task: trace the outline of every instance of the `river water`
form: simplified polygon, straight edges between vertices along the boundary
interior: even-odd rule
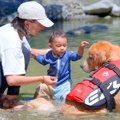
[[[107,40],[119,45],[120,43],[120,18],[114,18],[110,19],[106,18],[106,19],[101,18],[99,19],[86,20],[76,21],[68,21],[55,23],[55,24],[52,28],[42,31],[41,34],[30,41],[31,46],[37,48],[47,48],[48,46],[47,44],[49,36],[53,30],[63,29],[66,32],[73,29],[78,28],[78,27],[87,25],[89,26],[99,24],[105,25],[109,28],[106,30],[96,31],[92,32],[89,34],[83,34],[71,36],[68,36],[68,49],[76,51],[79,45],[80,41],[85,40],[91,43],[90,44],[90,45],[95,42],[101,40]],[[83,116],[79,115],[75,116],[76,115],[62,116],[64,115],[58,112],[54,113],[44,113],[40,111],[36,111],[20,110],[16,111],[12,110],[0,110],[0,120],[62,120],[89,120],[118,120],[120,117],[120,113],[112,112],[114,113],[109,113],[104,115],[98,114],[87,115]],[[79,67],[82,62],[86,56],[87,52],[88,47],[86,47],[83,59],[78,62],[74,62],[70,64],[72,64],[72,72],[73,86],[78,82],[85,78],[88,74],[84,73]],[[47,68],[46,68],[42,66],[38,65],[39,64],[35,62],[34,63],[32,59],[27,74],[30,75],[45,74]],[[28,86],[28,90],[24,89],[27,87],[23,87],[21,90],[21,96],[23,96],[25,94],[31,94],[32,92],[34,93],[31,88],[35,89],[35,86]],[[25,90],[29,92],[25,93]]]

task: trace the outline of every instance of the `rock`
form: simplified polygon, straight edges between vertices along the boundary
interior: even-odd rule
[[[73,0],[75,1],[72,1],[68,3],[66,2],[63,6],[63,11],[62,15],[64,20],[75,19],[79,19],[84,18],[84,14],[85,15],[82,9],[82,5],[80,1],[78,2],[77,0]]]
[[[3,16],[4,17],[11,14],[16,11],[18,7],[22,2],[27,1],[28,0],[0,0],[0,20]]]
[[[91,34],[89,33],[99,31],[106,30],[109,28],[105,25],[99,24],[96,25],[88,26],[86,26],[80,27],[76,29],[66,32],[67,35],[70,36],[76,35],[87,34]]]
[[[87,14],[92,15],[97,15],[101,17],[104,17],[110,14],[112,10],[113,6],[113,3],[109,0],[101,0],[101,1],[94,3],[85,7],[83,7],[83,11]]]
[[[111,12],[112,17],[113,16],[120,17],[120,7],[115,4],[113,4],[113,8]]]
[[[66,20],[75,19],[79,19],[84,18],[85,15],[82,9],[82,6],[80,1],[78,4],[78,1],[71,1],[73,2],[69,2],[64,4],[53,4],[45,6],[46,12],[48,17],[53,20]]]
[[[63,19],[62,16],[62,5],[58,5],[60,4],[56,5],[58,4],[53,4],[45,6],[46,13],[47,15],[50,19],[55,21]]]

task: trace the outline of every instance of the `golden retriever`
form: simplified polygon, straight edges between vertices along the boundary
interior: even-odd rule
[[[120,60],[120,47],[117,45],[115,45],[107,41],[103,40],[104,41],[99,41],[93,44],[88,50],[88,57],[84,63],[83,65],[83,69],[88,72],[95,71],[93,70],[97,70],[105,63],[103,62],[110,61],[108,62],[113,61]],[[67,114],[83,114],[100,113],[107,113],[108,110],[107,109],[105,106],[103,106],[97,109],[89,109],[82,104],[83,103],[78,103],[78,102],[74,100],[72,101],[66,99],[65,103],[63,105],[60,110],[62,113]],[[52,103],[48,100],[44,98],[36,98],[38,99],[31,100],[27,102],[27,107],[31,109],[37,109],[42,111],[46,111],[46,110],[50,112],[56,111],[56,109]],[[117,93],[114,98],[115,98],[115,101],[116,105],[115,110],[120,110],[120,92],[117,92]],[[82,91],[83,93],[84,95],[84,91]]]
[[[107,41],[103,40],[104,41],[99,41],[96,43],[95,43],[89,48],[88,53],[88,57],[84,63],[82,67],[85,70],[83,71],[91,72],[95,70],[98,70],[106,61],[109,62],[113,61],[120,60],[120,46],[116,45],[113,44]],[[89,114],[94,113],[106,113],[107,111],[106,107],[105,106],[99,109],[94,109],[94,110],[86,108],[86,107],[79,103],[75,101],[71,101],[67,100],[66,101],[61,110],[63,113],[70,114],[86,114],[91,113]],[[119,92],[115,95],[114,99],[115,97],[116,108],[114,109],[119,110],[120,110],[120,92]],[[84,94],[84,91],[83,92]]]

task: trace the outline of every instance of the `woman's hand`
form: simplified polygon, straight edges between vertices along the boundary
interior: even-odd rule
[[[40,54],[40,55],[44,55],[51,49],[36,49],[32,48],[31,51],[31,57],[35,58],[37,56]]]
[[[45,84],[54,86],[57,81],[56,82],[56,77],[50,76],[43,76],[43,83],[45,83]]]

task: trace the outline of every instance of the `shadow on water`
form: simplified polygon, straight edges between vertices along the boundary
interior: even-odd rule
[[[101,19],[93,20],[72,21],[68,21],[55,23],[55,24],[51,29],[45,30],[40,34],[40,36],[35,37],[34,40],[30,41],[31,46],[37,48],[43,48],[48,47],[47,44],[48,39],[51,32],[56,30],[61,29],[65,31],[65,32],[78,28],[78,27],[86,25],[103,24],[109,27],[107,28],[109,29],[102,31],[96,31],[92,32],[89,34],[83,34],[71,36],[68,37],[68,49],[75,50],[77,50],[80,41],[85,40],[90,42],[90,44],[91,44],[99,40],[107,40],[117,44],[120,44],[120,26],[119,28],[120,22],[120,18],[109,19],[105,19],[99,18]],[[17,111],[12,110],[0,110],[0,120],[79,120],[103,120],[118,120],[120,117],[120,113],[111,113],[103,115],[99,114],[85,115],[84,116],[78,115],[68,115],[64,116],[63,114],[59,113],[59,111],[55,113],[44,113],[40,111],[16,110]],[[86,74],[87,73],[83,73],[79,66],[80,63],[79,62],[75,62],[72,66],[72,73],[73,85],[74,85],[81,80],[85,78]],[[38,64],[31,63],[32,68],[29,68],[28,73],[28,74],[32,74],[36,75],[37,73],[40,74],[40,70],[38,68],[37,70]],[[21,94],[25,95],[27,91],[25,93],[23,88],[22,87]],[[29,88],[31,87],[28,87],[28,95],[31,95],[31,93],[29,94],[30,89]],[[86,52],[88,48],[88,46],[85,50],[85,55],[86,57]],[[45,70],[41,68],[40,68],[42,73]]]

